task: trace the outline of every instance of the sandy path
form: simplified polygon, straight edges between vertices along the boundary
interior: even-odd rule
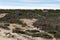
[[[0,18],[3,18],[4,16],[8,14],[9,13],[2,13],[4,14],[0,14]]]

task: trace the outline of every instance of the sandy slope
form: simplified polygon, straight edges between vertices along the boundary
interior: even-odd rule
[[[54,38],[52,39],[47,39],[39,37],[34,37],[23,34],[20,34],[12,33],[12,30],[16,28],[21,28],[23,30],[28,30],[37,29],[33,27],[35,26],[31,25],[38,20],[36,19],[20,19],[21,22],[22,20],[22,22],[27,24],[27,26],[26,27],[22,27],[22,25],[16,24],[10,24],[10,26],[7,26],[11,29],[9,30],[7,30],[0,28],[0,40],[56,40]],[[40,30],[40,32],[45,32],[41,30]],[[9,34],[5,35],[7,34],[5,33],[11,33]],[[12,37],[10,36],[14,35],[14,37]],[[28,27],[29,26],[31,27]],[[48,33],[47,32],[47,34],[48,34]],[[52,36],[53,36],[53,35],[52,34]],[[8,39],[8,37],[9,37],[9,38]]]

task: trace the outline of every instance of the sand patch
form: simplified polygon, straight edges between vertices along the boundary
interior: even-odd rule
[[[27,26],[32,26],[35,21],[36,23],[37,19],[33,19],[35,18],[31,19],[20,19],[21,22],[22,20],[22,22],[27,24]]]
[[[0,14],[0,18],[2,18],[8,14],[9,13],[2,13],[4,14]]]

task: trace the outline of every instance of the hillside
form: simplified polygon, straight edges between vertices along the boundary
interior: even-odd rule
[[[46,10],[48,11],[40,10],[12,10],[14,9],[10,10],[4,10],[0,9],[0,39],[3,40],[60,40],[60,10]]]

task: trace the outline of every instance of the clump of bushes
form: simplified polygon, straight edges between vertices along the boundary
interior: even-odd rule
[[[26,31],[32,33],[36,33],[40,31],[36,30],[26,30]]]
[[[0,25],[0,28],[6,29],[7,30],[11,30],[8,28],[9,24],[3,24],[5,25]]]
[[[52,39],[52,37],[47,34],[43,33],[36,33],[38,34],[33,34],[32,37],[41,37],[49,39]]]
[[[25,23],[23,23],[22,26],[23,27],[27,26],[27,24]]]
[[[9,26],[11,24],[4,24],[4,26]]]
[[[54,35],[54,37],[59,38],[60,38],[60,32],[48,32]]]
[[[59,38],[60,38],[60,32],[55,30],[49,31],[49,30],[45,32],[47,32],[54,35],[54,37]]]
[[[60,38],[60,32],[58,32],[55,34],[53,35],[57,38]]]
[[[18,33],[25,34],[27,33],[25,32],[20,30],[20,28],[15,28],[17,29],[13,30],[13,33],[17,33],[20,34]]]

